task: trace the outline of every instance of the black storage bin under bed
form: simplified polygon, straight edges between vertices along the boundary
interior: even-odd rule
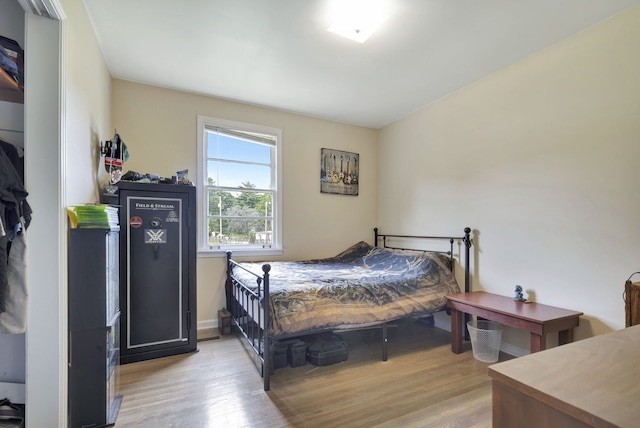
[[[285,340],[277,341],[272,348],[272,369],[274,370],[280,368],[287,367],[285,366],[297,367],[306,365],[306,350],[307,348],[305,342],[300,339],[295,338]]]
[[[346,342],[338,335],[331,332],[325,332],[317,334],[303,337],[307,349],[306,356],[309,363],[318,366],[324,366],[346,361],[348,357],[348,351]]]

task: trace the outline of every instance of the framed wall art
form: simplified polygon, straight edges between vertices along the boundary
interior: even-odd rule
[[[359,154],[326,148],[321,148],[320,188],[321,193],[328,193],[357,196],[359,192]]]

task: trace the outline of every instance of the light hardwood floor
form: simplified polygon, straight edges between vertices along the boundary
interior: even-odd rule
[[[450,351],[450,334],[437,328],[418,325],[409,319],[398,322],[398,328],[389,328],[389,361],[381,361],[380,329],[339,333],[348,342],[349,358],[345,362],[323,367],[307,366],[277,369],[271,379],[271,390],[265,393],[262,388],[262,380],[248,352],[235,335],[198,343],[200,352],[123,365],[120,371],[120,389],[124,397],[116,428],[141,427],[165,428],[256,427],[491,427],[491,384],[487,372],[488,364],[473,359],[470,344],[465,344],[468,351],[457,355]]]

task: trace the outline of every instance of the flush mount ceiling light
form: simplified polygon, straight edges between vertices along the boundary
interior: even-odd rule
[[[326,30],[363,44],[383,22],[387,20],[388,16],[384,9],[383,1],[361,0],[341,0],[334,1],[331,13],[332,17],[331,26]]]

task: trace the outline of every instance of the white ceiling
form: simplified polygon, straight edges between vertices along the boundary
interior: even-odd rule
[[[640,0],[387,0],[390,18],[363,45],[328,32],[330,0],[84,0],[112,77],[279,109],[311,116],[375,128],[380,128],[434,101],[639,3]]]

